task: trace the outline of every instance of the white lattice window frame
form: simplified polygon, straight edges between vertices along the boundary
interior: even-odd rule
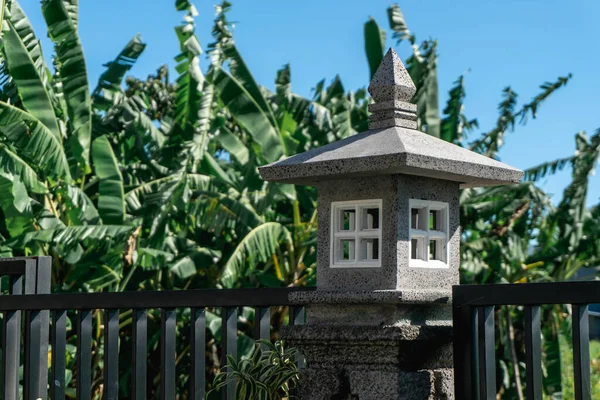
[[[449,238],[449,204],[444,202],[409,199],[409,213],[408,217],[409,225],[409,266],[417,268],[448,268],[448,260],[450,259]],[[436,220],[440,224],[434,229],[430,228],[430,211],[438,211],[439,215]],[[413,210],[419,210],[416,229],[413,224]],[[431,243],[433,241],[436,247],[433,249],[434,255],[437,259],[431,259],[430,254],[432,250]],[[412,241],[416,240],[416,246]],[[415,252],[417,258],[413,257]]]
[[[376,268],[381,267],[382,233],[382,199],[372,199],[370,200],[348,201],[331,202],[331,207],[330,230],[331,230],[330,253],[330,268]],[[378,258],[374,260],[361,258],[360,254],[364,249],[362,241],[374,240],[377,239],[377,252]],[[375,209],[379,210],[378,214],[377,229],[366,229],[363,225],[368,224],[363,217],[363,213],[368,209]],[[352,249],[354,256],[352,260],[340,260],[340,254],[343,240],[350,241],[354,240],[354,246]],[[354,224],[350,230],[344,230],[340,229],[342,221],[342,211],[350,211],[354,209]],[[371,255],[374,250],[371,246]]]

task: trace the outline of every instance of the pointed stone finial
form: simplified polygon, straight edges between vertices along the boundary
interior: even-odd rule
[[[371,81],[368,90],[376,104],[369,105],[369,109],[372,113],[369,119],[369,129],[377,129],[397,126],[416,129],[417,125],[416,105],[409,103],[416,92],[416,88],[407,70],[394,49],[390,48],[386,54]]]
[[[416,91],[415,86],[407,70],[394,49],[390,48],[384,57],[370,83],[368,90],[373,99],[377,102],[381,102],[397,100],[406,102],[410,102]]]

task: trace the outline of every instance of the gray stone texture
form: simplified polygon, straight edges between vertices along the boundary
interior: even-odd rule
[[[396,289],[396,241],[392,239],[396,236],[398,203],[393,176],[333,181],[318,186],[318,235],[317,258],[317,286],[319,290],[323,289],[328,290],[332,289],[355,290]],[[332,201],[359,200],[368,200],[371,199],[382,199],[382,220],[381,267],[372,268],[330,268],[331,234],[330,225]]]
[[[268,181],[313,185],[323,181],[347,178],[401,174],[422,176],[454,181],[460,183],[462,187],[476,187],[519,182],[523,176],[522,171],[477,153],[413,129],[394,126],[389,128],[373,129],[288,158],[259,168],[260,175]]]
[[[324,181],[317,185],[319,194],[318,211],[317,286],[319,290],[334,290],[367,291],[371,290],[438,289],[450,291],[453,284],[458,284],[459,249],[460,241],[459,214],[459,187],[456,182],[403,175],[386,175],[377,177]],[[382,237],[381,268],[330,268],[331,238],[330,224],[331,216],[331,203],[336,201],[382,199]],[[450,257],[447,268],[419,268],[409,267],[410,252],[409,243],[409,199],[429,200],[449,203],[449,239]]]
[[[451,290],[452,285],[459,284],[460,246],[460,194],[459,187],[454,182],[403,175],[397,176],[398,204],[399,210],[409,210],[409,199],[415,199],[444,202],[449,204],[448,210],[449,214],[448,244],[449,250],[448,268],[415,268],[409,266],[410,254],[409,232],[410,218],[408,211],[400,211],[398,215],[397,260],[397,288],[408,289],[430,289],[439,288]]]
[[[384,57],[381,63],[373,77],[368,88],[368,92],[376,102],[383,102],[397,100],[406,102],[410,101],[416,92],[416,88],[407,70],[394,49],[390,48]]]
[[[282,335],[290,346],[298,348],[303,353],[310,368],[302,371],[299,399],[358,399],[363,400],[378,399],[382,400],[395,399],[411,400],[436,399],[453,399],[452,380],[452,347],[450,327],[400,326],[375,326],[335,327],[306,325],[286,328],[282,330]]]
[[[418,125],[417,124],[416,120],[406,118],[402,113],[394,113],[386,119],[383,119],[388,116],[382,112],[381,119],[375,120],[370,120],[368,125],[370,130],[384,128],[391,126],[402,127],[400,128],[416,129]]]
[[[394,50],[390,49],[384,58],[373,78],[369,87],[369,92],[376,103],[369,105],[369,110],[372,113],[369,118],[369,130],[393,127],[400,127],[412,129],[417,129],[417,107],[407,102],[414,96],[416,89],[408,73],[403,64]]]
[[[398,326],[403,324],[432,326],[439,325],[449,326],[452,322],[451,303],[451,290],[408,289],[404,290],[344,291],[335,290],[331,291],[320,290],[314,291],[300,291],[289,294],[289,300],[296,303],[306,305],[307,315],[307,323],[311,325],[345,325]]]
[[[329,291],[324,290],[310,291],[298,291],[290,293],[289,298],[290,301],[298,304],[400,304],[426,304],[431,303],[443,305],[450,304],[452,294],[451,290],[437,289],[405,289],[401,290],[377,290],[343,291],[339,290]]]
[[[453,378],[451,369],[413,371],[414,372],[394,372],[373,370],[365,371],[355,371],[342,368],[334,368],[330,369],[316,369],[306,370],[301,374],[299,399],[324,400],[449,400],[454,399],[453,389],[447,390],[453,386],[452,380]]]
[[[308,304],[306,307],[308,324],[313,325],[348,326],[400,326],[408,324],[418,326],[452,326],[452,309],[450,305],[428,304],[379,304],[375,305],[353,304]]]

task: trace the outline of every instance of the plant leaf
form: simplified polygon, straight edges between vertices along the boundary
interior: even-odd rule
[[[85,240],[104,241],[110,238],[114,238],[127,235],[136,228],[135,227],[118,225],[87,225],[83,226],[75,226],[59,227],[51,229],[29,232],[7,241],[7,245],[13,247],[21,248],[29,244],[34,241],[53,245],[70,246],[81,242]]]
[[[61,144],[48,128],[32,115],[24,111],[6,103],[0,101],[0,134],[4,135],[19,151],[21,156],[26,157],[34,162],[39,171],[43,171],[45,175],[70,182],[71,177],[67,160]]]
[[[241,140],[232,132],[225,126],[222,126],[214,137],[214,140],[218,142],[236,161],[242,165],[248,164],[249,159],[249,150]]]
[[[42,194],[47,193],[47,188],[39,180],[37,173],[22,159],[10,150],[4,145],[0,143],[0,171],[7,172],[18,176],[27,188],[29,190],[35,193]]]
[[[3,39],[3,52],[11,77],[17,85],[19,95],[25,108],[51,131],[59,141],[63,141],[53,107],[51,87],[48,81],[49,73],[44,61],[41,46],[34,33],[32,26],[17,2],[11,2],[11,19],[7,21]]]
[[[291,244],[292,240],[290,232],[281,224],[274,222],[268,222],[258,226],[251,231],[242,239],[237,247],[226,263],[221,276],[221,281],[224,287],[229,288],[234,287],[240,278],[243,271],[249,271],[255,269],[260,262],[265,262],[278,252],[279,246],[283,243]]]
[[[380,28],[376,21],[371,17],[368,22],[365,23],[364,32],[365,50],[370,70],[370,79],[372,79],[383,58],[385,50],[386,32]]]
[[[260,156],[267,162],[272,162],[281,158],[284,154],[282,139],[276,126],[252,96],[232,75],[221,69],[214,70],[213,81],[216,92],[226,108],[228,109],[239,125],[245,129],[260,147]]]
[[[111,225],[118,225],[124,223],[125,207],[123,181],[121,173],[119,169],[118,163],[111,146],[106,136],[102,136],[95,139],[92,145],[92,153],[95,172],[99,179],[99,188],[98,211],[104,223]]]
[[[76,15],[77,3],[60,0],[42,0],[42,11],[48,27],[48,33],[55,45],[56,59],[56,66],[59,74],[69,119],[69,123],[72,128],[69,138],[74,157],[78,164],[76,170],[80,170],[84,175],[90,171],[89,162],[89,156],[91,141],[91,101],[85,61],[82,46],[77,31],[77,22],[72,15]]]
[[[133,66],[145,49],[146,45],[142,40],[140,35],[136,34],[125,46],[114,60],[105,64],[106,70],[100,76],[97,85],[92,94],[94,107],[105,110],[112,104],[115,94],[121,92],[120,86],[125,75]]]

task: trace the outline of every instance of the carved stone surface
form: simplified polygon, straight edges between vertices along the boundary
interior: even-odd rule
[[[318,290],[371,290],[442,289],[450,292],[452,284],[458,284],[460,232],[459,221],[459,186],[456,182],[403,175],[388,175],[377,177],[326,181],[318,184],[318,233],[317,264],[317,282]],[[329,268],[331,252],[330,234],[331,202],[349,200],[366,200],[368,199],[382,199],[383,206],[381,268]],[[409,199],[415,199],[445,202],[449,204],[449,239],[450,257],[447,268],[419,268],[409,267],[410,254],[409,241]]]
[[[454,400],[452,368],[443,369],[412,371],[404,371],[354,370],[343,368],[305,370],[301,376],[300,383],[299,399],[304,400],[449,400]]]
[[[396,100],[405,102],[409,102],[416,92],[416,88],[407,70],[394,49],[390,48],[384,57],[381,63],[373,77],[368,88],[368,92],[377,103]]]
[[[370,130],[259,168],[260,175],[268,181],[315,185],[322,181],[367,176],[378,176],[396,174],[415,175],[455,181],[463,187],[475,187],[519,182],[523,176],[522,171],[485,156],[413,129],[394,126],[389,128]]]
[[[304,370],[301,376],[299,398],[303,400],[329,399],[385,400],[400,399],[404,400],[445,399],[453,399],[452,370],[452,347],[450,327],[419,327],[410,325],[375,327],[335,327],[306,325],[306,326],[285,327],[282,331],[282,335],[289,345],[300,349],[310,367]]]
[[[362,290],[358,291],[354,290],[345,290],[347,291],[336,290],[328,291],[323,289],[315,291],[298,291],[292,292],[289,296],[289,301],[299,304],[406,304],[426,304],[430,303],[444,305],[451,304],[451,290],[437,289],[414,289],[392,290]]]

